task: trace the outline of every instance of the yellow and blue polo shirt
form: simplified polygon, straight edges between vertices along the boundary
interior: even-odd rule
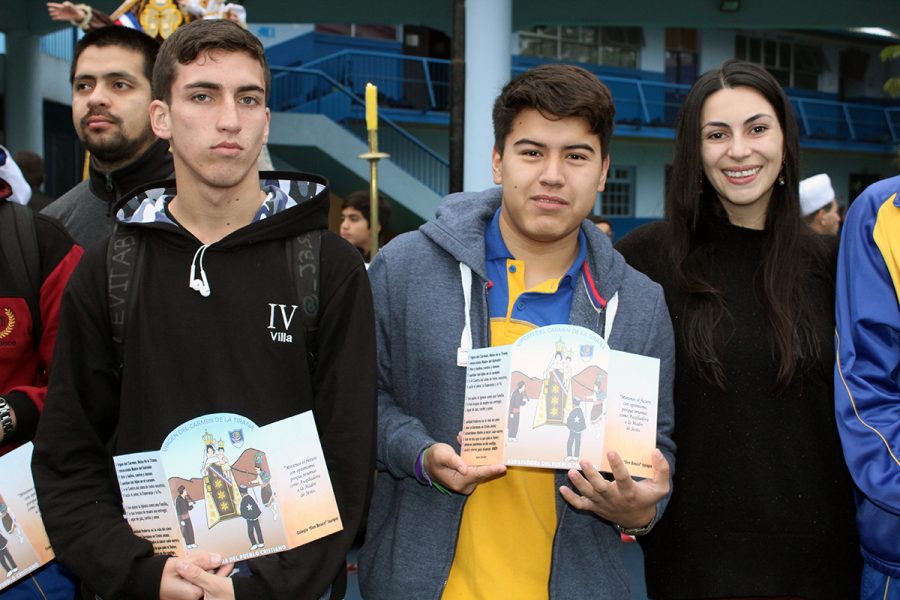
[[[443,598],[455,600],[503,596],[520,600],[547,599],[552,547],[557,522],[556,509],[555,470],[510,467],[505,476],[479,485],[465,504],[456,550]],[[486,228],[485,241],[487,274],[490,282],[488,296],[492,347],[512,344],[522,335],[537,327],[568,322],[573,297],[586,257],[586,237],[579,230],[577,256],[568,270],[561,278],[547,280],[530,289],[525,289],[525,262],[512,257],[499,232],[499,208]]]

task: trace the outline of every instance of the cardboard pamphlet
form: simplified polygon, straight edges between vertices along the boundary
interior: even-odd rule
[[[243,416],[227,413],[205,415],[182,424],[168,435],[160,450],[114,457],[126,518],[135,534],[152,542],[155,554],[181,556],[197,551],[220,553],[226,563],[289,550],[343,529],[312,413],[308,412],[260,427]]]
[[[557,469],[578,468],[579,459],[586,459],[602,471],[611,471],[606,453],[614,449],[622,457],[631,475],[637,477],[653,477],[652,454],[656,444],[659,367],[658,359],[610,349],[602,337],[588,329],[572,325],[550,325],[528,332],[511,345],[469,351],[461,456],[470,465],[502,464]]]
[[[53,559],[54,555],[41,519],[31,472],[31,458],[34,445],[30,442],[0,457],[0,471],[4,473],[0,491],[0,572],[0,591],[25,577],[38,568]]]

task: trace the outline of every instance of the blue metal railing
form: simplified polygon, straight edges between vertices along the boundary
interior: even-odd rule
[[[811,139],[840,142],[844,141],[880,144],[895,144],[900,142],[900,108],[891,108],[875,105],[792,97],[791,101],[795,109],[801,128],[801,135]]]
[[[888,127],[891,134],[892,139],[897,140],[900,136],[900,107],[896,108],[888,108],[886,111],[886,118],[888,123]]]
[[[374,83],[380,91],[380,105],[389,108],[410,109],[420,111],[438,111],[445,112],[449,110],[450,60],[417,57],[388,53],[345,50],[304,64],[302,68],[319,70],[358,95],[363,95],[366,82]]]
[[[77,30],[73,28],[67,28],[41,36],[40,45],[41,51],[45,54],[68,61],[72,60],[74,53],[74,45],[76,38]],[[0,55],[6,53],[6,35],[0,32]]]
[[[366,80],[379,85],[380,101],[384,107],[444,112],[449,110],[449,60],[413,57],[396,54],[347,50],[310,62],[304,66],[320,69],[357,94],[362,94]],[[900,108],[854,102],[791,97],[801,128],[801,135],[809,140],[877,144],[900,144]],[[644,79],[609,75],[600,67],[591,70],[610,88],[617,107],[616,124],[643,128],[674,129],[678,111],[690,86]],[[526,66],[513,66],[513,75],[526,70]]]
[[[616,106],[615,124],[642,129],[646,128],[659,129],[661,134],[669,135],[670,130],[674,129],[679,111],[685,97],[690,89],[688,85],[674,84],[657,81],[651,81],[598,74],[598,76],[610,90]]]
[[[364,95],[356,93],[328,74],[318,69],[282,67],[272,67],[272,92],[270,98],[270,108],[275,111],[323,114],[341,125],[361,140],[367,142],[364,116],[365,112]],[[379,117],[379,149],[390,154],[392,162],[440,195],[447,194],[449,187],[449,162],[382,114]]]
[[[388,108],[443,112],[449,111],[449,61],[385,53],[347,50],[307,63],[305,67],[321,70],[360,96],[368,80],[378,85],[381,105]],[[900,144],[900,109],[856,102],[790,97],[800,124],[800,135],[808,140],[876,144]],[[617,107],[616,124],[641,128],[674,129],[678,112],[690,86],[643,79],[609,75],[598,68],[593,71],[610,89]],[[513,75],[522,72],[528,67],[514,66]],[[671,135],[670,131],[660,131],[665,135]]]
[[[324,113],[365,141],[362,99],[366,81],[378,85],[380,106],[399,119],[415,113],[445,116],[449,109],[450,64],[447,60],[354,50],[345,50],[307,63],[302,67],[273,67],[272,110]],[[863,144],[887,146],[900,144],[900,107],[813,98],[790,97],[800,126],[800,134],[805,141],[841,144]],[[645,79],[610,75],[599,67],[593,71],[610,89],[616,104],[616,123],[621,127],[671,139],[679,110],[690,86]],[[447,161],[383,116],[385,127],[380,133],[381,146],[392,155],[392,160],[438,193],[446,193],[449,178]],[[526,70],[525,66],[513,66],[513,75]]]

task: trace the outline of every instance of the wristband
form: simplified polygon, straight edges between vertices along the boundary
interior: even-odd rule
[[[622,534],[626,535],[637,536],[643,535],[649,532],[652,528],[655,523],[656,519],[656,515],[655,515],[648,524],[642,527],[634,528],[628,528],[615,525],[616,529]]]
[[[426,446],[419,454],[416,459],[414,466],[414,471],[416,479],[421,483],[430,486],[432,482],[431,482],[430,478],[424,468],[424,458],[428,448]]]
[[[4,397],[0,396],[0,426],[1,427],[5,438],[14,432],[14,427],[12,419],[11,409],[7,401]]]
[[[425,457],[430,446],[422,450],[422,451],[417,458],[415,465],[415,471],[416,477],[421,484],[429,485],[445,495],[450,495],[450,493],[445,487],[438,483],[431,480],[424,466]]]

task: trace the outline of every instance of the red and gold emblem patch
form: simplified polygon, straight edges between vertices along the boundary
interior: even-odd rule
[[[16,316],[10,307],[3,307],[0,311],[0,339],[4,339],[10,336],[14,330],[16,325]]]

